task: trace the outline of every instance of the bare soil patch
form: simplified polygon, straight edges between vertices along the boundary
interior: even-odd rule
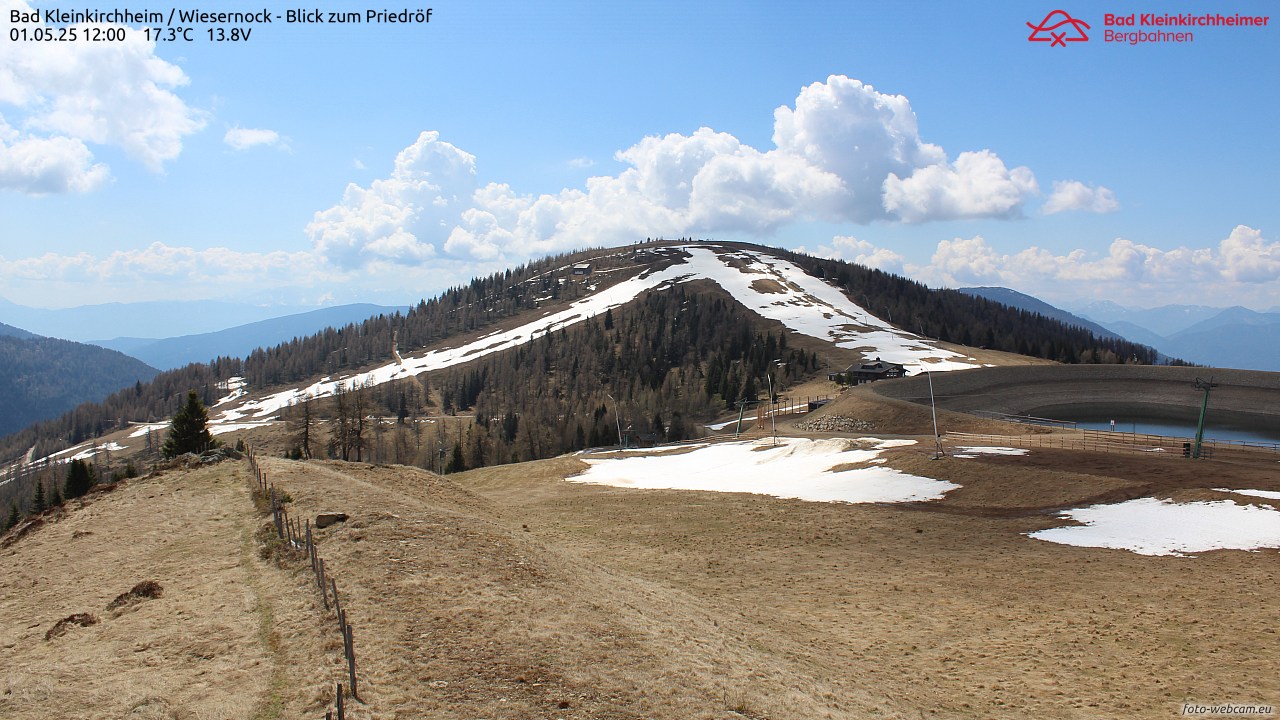
[[[751,282],[751,289],[759,293],[778,294],[786,293],[786,289],[779,281],[772,279],[758,279]]]

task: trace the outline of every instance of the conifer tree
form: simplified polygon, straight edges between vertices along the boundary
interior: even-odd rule
[[[92,467],[85,460],[72,460],[68,468],[64,490],[65,498],[70,499],[80,497],[88,493],[95,480]]]
[[[34,514],[40,514],[48,507],[46,493],[43,480],[37,479],[36,487],[34,493],[31,512]]]
[[[61,490],[56,482],[51,483],[52,487],[52,492],[49,507],[53,507],[55,508],[61,506],[64,502],[64,498]]]
[[[7,519],[4,524],[3,530],[6,531],[17,525],[21,518],[21,517],[16,501],[11,504],[11,511]]]
[[[171,458],[184,453],[200,453],[214,446],[215,442],[207,428],[208,418],[206,409],[195,391],[188,391],[186,404],[175,414],[170,427],[169,434],[162,448],[165,458]]]
[[[444,473],[448,474],[465,471],[467,469],[463,453],[461,441],[454,445],[450,459],[444,469]]]

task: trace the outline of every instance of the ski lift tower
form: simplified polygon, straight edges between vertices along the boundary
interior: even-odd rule
[[[1216,383],[1212,382],[1212,376],[1207,382],[1197,377],[1194,384],[1195,389],[1204,391],[1202,406],[1199,417],[1196,435],[1191,457],[1198,460],[1201,456],[1201,449],[1208,401],[1211,389],[1219,385]]]

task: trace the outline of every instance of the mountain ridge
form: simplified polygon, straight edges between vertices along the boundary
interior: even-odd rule
[[[172,336],[173,328],[185,328],[186,334],[212,332],[244,324],[309,310],[314,308],[287,306],[260,306],[220,301],[199,300],[183,301],[148,301],[133,303],[110,303],[53,309],[28,307],[0,297],[0,321],[15,324],[39,335],[87,343],[106,337],[133,335],[162,338]]]
[[[159,371],[119,352],[91,345],[53,338],[0,335],[0,366],[5,369],[0,375],[0,437],[20,430],[36,422],[56,417],[85,403],[101,401],[118,390],[153,378]]]
[[[1032,312],[1089,330],[1102,337],[1120,338],[1126,337],[1099,324],[1052,305],[1035,297],[1008,288],[996,286],[958,288],[959,292],[985,298],[989,300]]]
[[[981,366],[975,346],[1070,362],[1113,362],[1134,357],[1153,359],[1155,352],[954,292],[931,290],[918,283],[872,269],[744,243],[664,242],[557,255],[469,282],[416,305],[403,315],[377,317],[231,358],[166,371],[136,394],[116,394],[75,422],[65,417],[0,441],[0,456],[9,457],[39,445],[39,458],[57,449],[56,437],[69,444],[86,439],[93,423],[155,422],[173,412],[175,399],[195,388],[224,427],[274,421],[297,413],[297,402],[329,395],[320,408],[330,408],[353,390],[369,390],[346,399],[400,418],[417,401],[438,405],[447,393],[456,409],[483,402],[488,382],[476,361],[504,352],[512,358],[493,365],[527,378],[525,385],[549,398],[564,392],[565,372],[573,374],[574,358],[542,351],[574,325],[612,339],[596,349],[601,375],[583,393],[584,433],[594,426],[602,433],[616,410],[606,394],[636,407],[682,388],[702,387],[694,405],[681,405],[683,414],[717,415],[725,404],[755,393],[775,371],[771,362],[784,345],[807,343],[803,372],[813,372],[814,352],[821,350],[831,363],[847,363],[862,354],[933,370]],[[685,311],[664,301],[661,318],[645,302],[694,281],[711,280],[728,304],[708,323],[733,323],[747,333],[720,362],[734,370],[709,381],[714,348],[704,346],[692,355],[669,339],[686,331],[679,321]],[[540,412],[536,394],[526,399],[531,405],[494,409],[536,417]],[[621,379],[609,374],[620,362],[644,361]],[[531,456],[544,456],[560,446],[547,442],[528,445]],[[532,374],[525,364],[540,356],[543,367]],[[573,266],[587,262],[594,267],[580,276]],[[789,371],[801,372],[800,355]],[[393,359],[393,340],[402,359]]]
[[[161,370],[170,370],[192,363],[208,361],[218,357],[243,357],[258,349],[276,345],[294,338],[310,336],[327,328],[361,321],[379,314],[389,314],[408,311],[408,306],[386,306],[367,303],[356,303],[319,309],[261,320],[211,332],[155,339],[124,337],[91,342],[96,345],[125,353]]]

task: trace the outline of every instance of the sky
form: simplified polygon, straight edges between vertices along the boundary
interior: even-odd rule
[[[37,308],[155,300],[217,299],[265,305],[408,304],[470,279],[552,253],[664,237],[751,241],[859,262],[942,287],[1000,284],[1072,309],[1103,298],[1136,308],[1178,303],[1280,310],[1280,149],[1275,126],[1280,95],[1280,13],[1268,2],[834,2],[638,2],[439,0],[429,5],[312,3],[324,12],[431,11],[428,22],[286,23],[287,4],[270,3],[273,22],[168,22],[169,11],[200,7],[175,0],[118,0],[110,4],[0,0],[0,297]],[[149,40],[142,24],[46,23],[45,11],[100,9],[159,12],[176,39]],[[1154,27],[1140,15],[1169,13],[1271,16],[1264,27]],[[1192,41],[1107,42],[1105,32],[1192,31]],[[215,11],[261,11],[263,4],[218,3]],[[245,40],[217,42],[210,37],[248,29]],[[75,43],[36,39],[75,29]],[[85,41],[117,27],[125,39]],[[1058,9],[1089,26],[1059,25]],[[1107,22],[1135,15],[1134,27]]]

